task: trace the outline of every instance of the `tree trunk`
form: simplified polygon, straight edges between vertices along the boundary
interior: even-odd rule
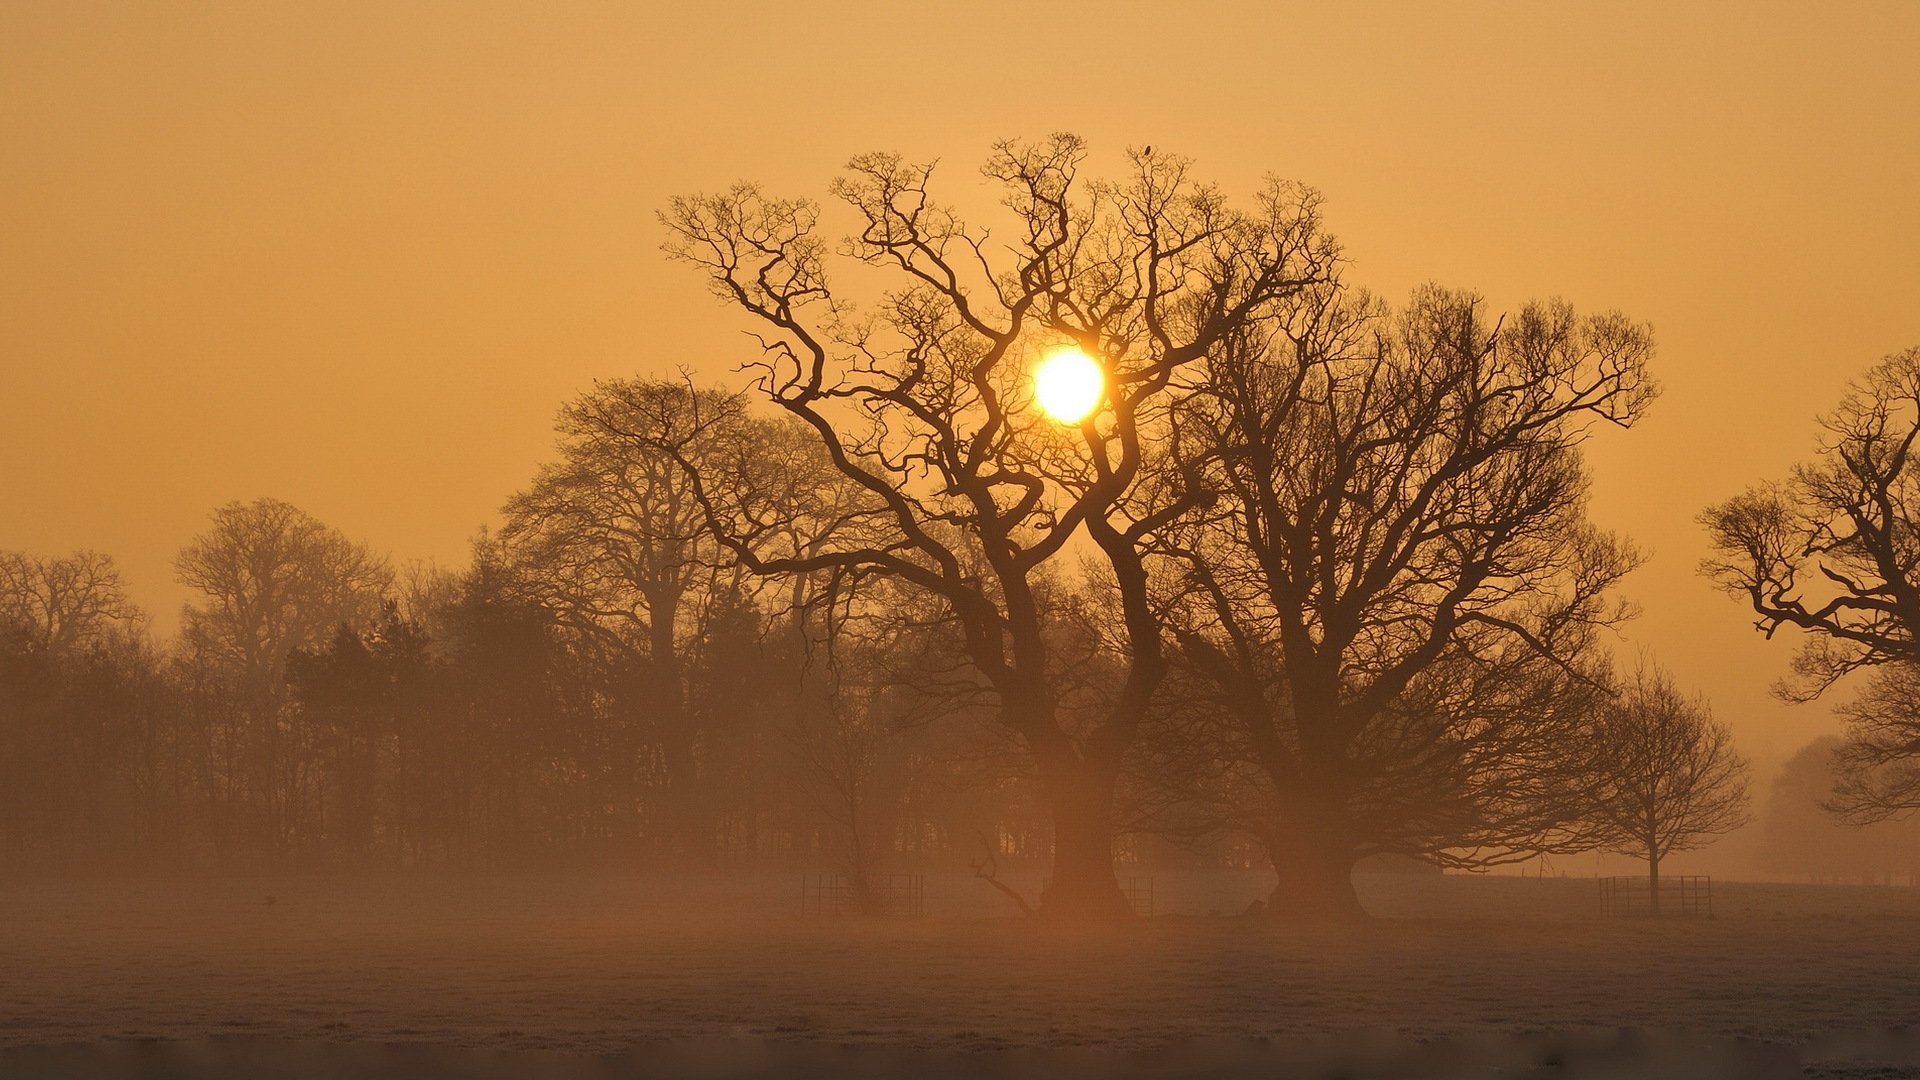
[[[1277,879],[1269,901],[1268,915],[1282,920],[1300,922],[1351,922],[1369,917],[1358,901],[1351,875],[1357,861],[1348,814],[1346,786],[1338,780],[1340,756],[1336,751],[1311,741],[1305,746],[1322,765],[1312,766],[1269,756],[1262,763],[1282,794],[1278,828],[1263,837]]]
[[[1662,912],[1659,871],[1660,857],[1654,852],[1650,845],[1648,855],[1650,903],[1650,911],[1652,915],[1658,917]]]
[[[1277,881],[1269,902],[1268,912],[1272,917],[1290,922],[1350,922],[1368,918],[1353,886],[1352,873],[1356,861],[1349,847],[1338,840],[1339,831],[1303,828],[1290,836],[1269,840],[1269,851]]]
[[[1115,769],[1085,760],[1071,750],[1063,748],[1056,752],[1036,755],[1052,819],[1054,834],[1053,868],[1049,884],[1040,897],[1037,913],[1042,918],[1079,922],[1127,920],[1135,917],[1130,902],[1119,888],[1113,864],[1113,828],[1112,807],[1116,775]]]

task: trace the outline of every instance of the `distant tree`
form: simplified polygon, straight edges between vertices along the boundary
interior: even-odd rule
[[[716,619],[755,617],[743,608],[761,582],[741,569],[734,552],[715,541],[694,491],[694,476],[729,477],[785,522],[798,520],[790,495],[825,468],[816,453],[811,462],[783,452],[793,441],[791,432],[747,416],[730,395],[669,380],[607,381],[564,407],[559,423],[561,457],[509,503],[502,539],[528,595],[550,609],[576,639],[575,648],[592,665],[618,714],[608,730],[620,758],[631,763],[630,779],[657,790],[661,839],[682,858],[707,862],[716,852],[718,783],[710,768],[724,728],[741,718],[701,710],[695,681],[713,641]],[[624,802],[637,806],[640,792],[633,788]],[[657,777],[643,763],[660,761]]]
[[[1915,467],[1915,441],[1920,438],[1920,346],[1887,357],[1852,384],[1836,410],[1820,421],[1825,433],[1814,461],[1797,466],[1789,480],[1758,486],[1703,513],[1714,551],[1701,570],[1727,591],[1747,601],[1757,616],[1756,627],[1770,638],[1785,626],[1805,631],[1805,645],[1794,663],[1795,678],[1779,688],[1788,699],[1810,700],[1853,671],[1893,663],[1920,663],[1920,520],[1920,476]]]
[[[1847,740],[1832,754],[1835,784],[1822,804],[1851,824],[1863,825],[1911,816],[1920,806],[1920,665],[1904,662],[1882,664],[1869,674],[1858,695],[1835,710],[1847,721]]]
[[[1599,825],[1614,836],[1610,849],[1646,859],[1654,913],[1660,911],[1659,874],[1662,861],[1672,852],[1691,850],[1748,821],[1748,765],[1733,747],[1731,729],[1713,719],[1706,701],[1685,696],[1666,674],[1645,667],[1635,672],[1600,711],[1596,734],[1602,757],[1604,783],[1594,803]]]
[[[198,666],[196,681],[206,694],[229,696],[240,729],[218,733],[221,778],[230,799],[257,804],[258,813],[249,815],[269,851],[284,851],[310,822],[316,770],[308,733],[288,726],[283,711],[287,701],[286,664],[292,651],[322,644],[343,623],[362,627],[376,617],[392,576],[386,561],[288,503],[266,497],[250,503],[233,502],[215,511],[210,529],[191,540],[175,559],[177,578],[201,595],[183,610],[183,640]]]
[[[697,423],[703,395],[682,384],[660,381],[623,381],[603,384],[563,408],[559,422],[561,461],[543,468],[530,488],[509,502],[502,538],[531,594],[580,638],[581,655],[595,659],[604,685],[616,689],[612,702],[620,713],[610,726],[617,784],[627,785],[623,805],[636,806],[646,763],[658,749],[666,827],[661,838],[682,857],[703,858],[709,845],[697,817],[699,737],[687,703],[687,654],[699,637],[703,602],[725,568],[680,470],[671,457],[636,444],[621,433],[636,428],[687,431]],[[704,392],[708,409],[722,407],[723,395]]]
[[[160,839],[160,753],[164,748],[169,703],[158,656],[140,633],[145,617],[130,601],[111,558],[85,550],[61,559],[0,552],[0,863],[29,859],[70,863],[131,854],[134,842]]]
[[[0,627],[10,627],[22,636],[26,646],[45,653],[67,653],[100,640],[118,629],[136,628],[143,618],[126,596],[123,580],[111,558],[96,551],[78,551],[65,558],[40,558],[17,552],[0,552]]]
[[[1853,774],[1852,767],[1840,759],[1850,750],[1851,740],[1825,735],[1809,743],[1785,763],[1774,778],[1759,823],[1759,839],[1755,854],[1756,865],[1767,872],[1817,881],[1883,882],[1898,871],[1920,876],[1920,822],[1856,818],[1844,821],[1826,809]]]
[[[1191,493],[1161,488],[1166,500],[1144,501],[1141,464],[1160,431],[1176,379],[1230,336],[1269,318],[1278,301],[1330,276],[1336,248],[1320,231],[1316,194],[1275,182],[1248,212],[1234,210],[1174,155],[1133,153],[1124,181],[1083,184],[1078,173],[1087,150],[1078,137],[1059,135],[1036,144],[1000,143],[982,171],[1002,190],[1013,220],[1011,237],[992,242],[931,195],[931,169],[885,153],[857,156],[832,190],[860,222],[846,253],[900,283],[862,314],[828,278],[829,251],[813,202],[773,199],[746,185],[715,196],[677,198],[663,215],[670,252],[707,273],[717,294],[764,329],[757,390],[813,433],[834,468],[860,491],[863,501],[827,526],[839,538],[816,545],[821,530],[769,545],[775,524],[710,485],[698,488],[716,534],[749,567],[759,572],[887,574],[939,600],[963,636],[971,664],[996,696],[1000,719],[1033,756],[1052,818],[1054,863],[1041,914],[1105,919],[1131,914],[1113,871],[1115,784],[1167,664],[1146,587],[1142,547]],[[1059,690],[1061,659],[1048,641],[1041,580],[1082,528],[1115,579],[1128,642],[1120,691],[1104,704],[1080,708]],[[1029,372],[1045,352],[1076,346],[1104,369],[1097,409],[1078,423],[1052,422],[1036,407]]]
[[[376,746],[385,731],[386,674],[358,630],[342,623],[325,647],[293,650],[287,661],[288,680],[305,729],[315,734],[317,763],[324,771],[314,845],[335,848],[352,858],[366,858],[374,849]]]
[[[1263,840],[1277,873],[1274,911],[1314,919],[1359,914],[1350,872],[1361,858],[1395,853],[1466,867],[1586,846],[1586,725],[1598,667],[1597,634],[1629,614],[1609,593],[1638,560],[1630,547],[1588,522],[1581,443],[1595,424],[1631,425],[1652,399],[1647,331],[1617,315],[1578,317],[1562,304],[1531,305],[1499,323],[1487,320],[1477,296],[1426,288],[1400,313],[1368,297],[1329,288],[1300,294],[1271,329],[1237,336],[1213,354],[1180,412],[1176,456],[1198,466],[1217,498],[1160,533],[1155,562],[1166,620],[1179,646],[1187,708],[1170,715],[1192,764],[1169,774],[1206,775],[1221,804],[1212,815]]]
[[[463,858],[485,861],[521,860],[577,843],[584,831],[581,805],[606,792],[588,780],[608,755],[590,734],[590,682],[566,646],[555,614],[528,596],[500,542],[485,533],[473,544],[474,564],[462,577],[454,598],[436,620],[443,628],[441,647],[454,708],[438,729],[433,760],[422,764],[435,781],[427,812],[443,824],[435,830],[440,843]]]
[[[183,612],[185,635],[198,647],[240,672],[247,692],[262,700],[277,701],[284,696],[283,677],[287,656],[294,650],[322,643],[342,623],[363,625],[376,616],[393,576],[387,561],[288,503],[266,497],[250,503],[233,502],[214,511],[212,528],[191,540],[175,559],[177,579],[202,595]]]
[[[378,620],[362,631],[342,623],[326,646],[295,650],[288,660],[288,677],[295,703],[321,743],[320,763],[324,771],[321,844],[356,861],[383,854],[391,861],[419,860],[414,826],[422,799],[419,780],[422,734],[430,712],[444,692],[423,625],[402,615],[398,603],[389,603]]]

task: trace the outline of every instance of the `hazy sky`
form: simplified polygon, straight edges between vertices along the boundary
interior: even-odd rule
[[[783,193],[817,195],[850,153],[884,148],[945,161],[946,195],[966,207],[988,199],[975,168],[994,138],[1074,130],[1093,140],[1097,173],[1133,144],[1184,154],[1237,195],[1271,171],[1319,186],[1359,282],[1396,298],[1424,280],[1478,289],[1499,305],[1556,294],[1584,309],[1618,308],[1655,326],[1665,396],[1645,426],[1595,445],[1595,516],[1652,551],[1629,591],[1646,609],[1630,637],[1709,695],[1765,769],[1831,724],[1823,707],[1786,708],[1765,695],[1790,649],[1760,641],[1737,606],[1697,578],[1699,509],[1803,458],[1844,381],[1884,354],[1920,342],[1920,4],[1721,5],[861,4],[133,4],[8,1],[0,6],[0,547],[55,554],[90,546],[114,555],[164,628],[183,598],[170,559],[219,503],[271,494],[395,555],[460,564],[469,538],[547,454],[554,409],[599,377],[691,369],[723,378],[745,341],[691,272],[662,258],[654,214],[670,196],[754,178]]]

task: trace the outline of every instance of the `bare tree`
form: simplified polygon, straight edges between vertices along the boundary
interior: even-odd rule
[[[183,611],[183,638],[201,669],[229,682],[244,729],[226,733],[228,763],[222,771],[234,797],[249,795],[262,802],[267,844],[283,850],[307,821],[314,766],[305,733],[285,726],[282,715],[288,696],[285,667],[292,651],[322,645],[342,623],[362,625],[376,617],[393,575],[384,559],[288,503],[264,497],[251,503],[234,502],[215,510],[210,529],[192,540],[176,557],[177,578],[202,596]],[[251,775],[245,783],[236,773],[243,769]]]
[[[1887,357],[1852,384],[1837,409],[1820,421],[1825,433],[1814,461],[1797,466],[1789,480],[1758,486],[1703,513],[1715,554],[1703,563],[1701,571],[1731,594],[1745,599],[1757,616],[1756,628],[1771,639],[1783,626],[1806,631],[1806,643],[1794,663],[1795,679],[1780,686],[1780,694],[1792,700],[1810,700],[1853,671],[1894,662],[1920,663],[1920,530],[1915,530],[1920,493],[1914,450],[1920,435],[1920,346]]]
[[[834,467],[864,493],[856,530],[836,522],[844,539],[825,546],[768,547],[769,523],[708,488],[701,492],[716,534],[754,571],[886,573],[940,599],[963,632],[971,662],[995,693],[1001,718],[1033,755],[1054,821],[1054,872],[1039,909],[1050,916],[1125,917],[1131,913],[1112,870],[1115,780],[1166,666],[1140,552],[1149,535],[1184,507],[1185,492],[1157,505],[1135,501],[1143,456],[1176,375],[1231,334],[1267,318],[1277,301],[1329,275],[1335,247],[1320,231],[1315,193],[1275,182],[1250,212],[1235,211],[1176,156],[1133,153],[1125,181],[1081,184],[1082,140],[1060,134],[1037,144],[1000,143],[982,171],[1002,189],[1015,226],[1010,242],[997,246],[930,195],[931,169],[886,153],[857,156],[832,189],[860,221],[844,252],[901,283],[861,313],[830,283],[817,206],[805,200],[776,200],[747,185],[719,195],[676,199],[663,215],[670,252],[708,274],[718,295],[759,322],[765,334],[755,369],[761,394],[813,431]],[[1123,690],[1106,708],[1076,710],[1061,697],[1037,579],[1082,528],[1113,571],[1125,614],[1129,652]],[[1075,423],[1050,422],[1035,406],[1028,369],[1040,354],[1071,345],[1097,361],[1105,375],[1097,410]]]
[[[1615,833],[1609,849],[1646,859],[1654,913],[1660,912],[1659,870],[1663,858],[1676,851],[1692,850],[1748,821],[1748,765],[1733,747],[1731,729],[1714,719],[1705,700],[1685,696],[1666,674],[1644,666],[1636,672],[1600,712],[1596,735],[1603,754],[1605,783],[1594,805],[1599,826]]]
[[[1400,314],[1369,298],[1324,288],[1301,296],[1270,336],[1243,334],[1213,356],[1180,417],[1181,460],[1201,462],[1220,499],[1161,534],[1159,569],[1168,621],[1211,708],[1186,714],[1176,743],[1195,740],[1244,807],[1232,822],[1265,840],[1277,874],[1274,911],[1313,918],[1359,915],[1350,869],[1370,853],[1397,853],[1468,867],[1586,844],[1576,829],[1586,782],[1578,752],[1592,689],[1596,633],[1629,613],[1607,594],[1637,560],[1629,547],[1587,522],[1580,444],[1592,424],[1632,424],[1655,392],[1643,366],[1652,348],[1646,331],[1616,315],[1580,318],[1562,305],[1531,305],[1497,326],[1487,323],[1474,296],[1424,288]]]
[[[623,380],[603,383],[564,408],[559,424],[561,458],[509,503],[503,537],[528,596],[552,611],[574,637],[574,650],[598,673],[601,687],[619,715],[609,727],[620,784],[653,770],[640,764],[660,760],[659,776],[641,776],[663,788],[664,837],[683,857],[703,861],[714,855],[716,799],[710,767],[724,725],[739,719],[702,713],[692,681],[708,664],[715,619],[740,616],[739,604],[755,605],[754,620],[804,608],[817,582],[800,573],[778,580],[745,572],[734,550],[715,540],[694,489],[701,479],[727,490],[734,504],[777,526],[775,535],[802,548],[836,540],[832,524],[848,486],[791,420],[750,416],[736,397],[679,381]],[[638,805],[640,792],[625,789],[620,803]]]
[[[82,550],[64,558],[44,558],[0,551],[0,862],[13,863],[22,858],[76,858],[122,850],[135,839],[152,840],[150,829],[157,815],[136,813],[152,809],[157,779],[150,765],[166,704],[157,656],[141,632],[146,619],[127,597],[118,570],[106,555]]]
[[[175,559],[179,582],[202,593],[202,599],[184,610],[185,633],[197,646],[240,670],[251,693],[277,702],[283,694],[286,658],[293,649],[320,645],[343,623],[365,623],[376,616],[393,575],[385,560],[292,505],[264,497],[251,503],[232,502],[214,511],[211,529],[191,540]]]
[[[97,641],[115,629],[134,629],[141,621],[141,615],[126,597],[122,577],[110,556],[84,549],[64,558],[39,558],[22,553],[0,552],[0,628],[10,627],[25,635],[30,647],[49,653],[66,653],[85,643]]]
[[[1803,632],[1804,642],[1793,663],[1793,676],[1776,685],[1776,693],[1790,701],[1811,701],[1850,674],[1870,668],[1872,676],[1857,699],[1840,709],[1849,722],[1850,744],[1834,757],[1841,776],[1828,806],[1855,824],[1877,821],[1920,808],[1920,683],[1913,673],[1920,665],[1920,519],[1920,479],[1915,466],[1915,443],[1920,437],[1920,346],[1887,356],[1851,385],[1836,410],[1821,419],[1823,434],[1814,460],[1797,466],[1788,480],[1758,486],[1703,513],[1714,550],[1701,571],[1756,612],[1756,628],[1770,639],[1786,626]]]
[[[630,787],[656,752],[663,766],[665,840],[681,857],[698,861],[710,854],[711,838],[700,822],[699,732],[688,702],[688,673],[696,658],[709,605],[734,575],[731,555],[709,538],[701,511],[675,458],[631,436],[632,431],[657,432],[697,462],[720,440],[746,437],[701,419],[735,414],[726,395],[669,381],[623,380],[603,383],[563,408],[558,422],[560,461],[542,469],[529,489],[509,501],[502,538],[532,597],[551,610],[580,640],[581,653],[592,659],[623,716],[613,727],[615,783]],[[639,793],[628,789],[620,804],[633,807]]]
[[[1850,824],[1862,825],[1909,817],[1920,805],[1920,665],[1902,662],[1885,664],[1872,671],[1858,694],[1836,710],[1847,722],[1847,740],[1832,753],[1834,784],[1821,803]]]

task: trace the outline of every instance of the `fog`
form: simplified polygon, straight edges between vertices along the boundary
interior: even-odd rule
[[[1914,9],[1446,8],[898,8],[860,2],[823,8],[90,8],[25,2],[0,13],[0,435],[0,1076],[1681,1076],[1920,1075],[1911,970],[1920,957],[1920,346]]]

